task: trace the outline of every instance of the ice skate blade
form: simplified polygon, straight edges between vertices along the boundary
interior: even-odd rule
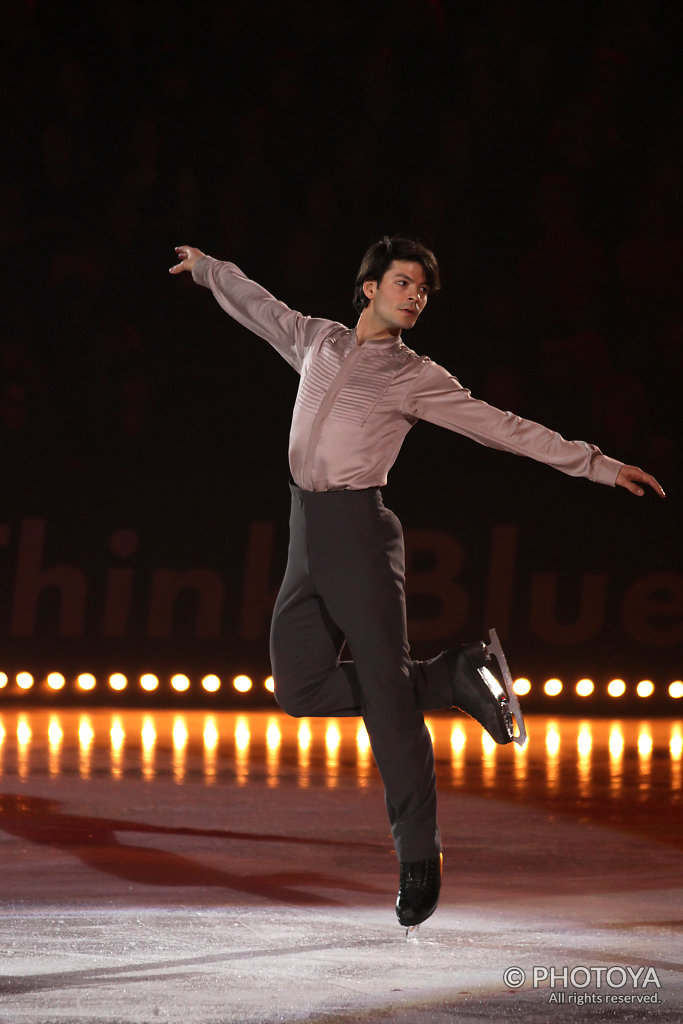
[[[501,669],[507,694],[509,708],[518,727],[518,734],[512,737],[513,741],[521,747],[526,743],[527,735],[522,712],[517,696],[514,691],[512,676],[495,629],[491,628],[489,632],[490,642],[486,648],[487,652],[495,657]]]
[[[415,925],[406,927],[406,938],[408,941],[417,939],[417,934],[419,931],[420,925],[419,924]]]

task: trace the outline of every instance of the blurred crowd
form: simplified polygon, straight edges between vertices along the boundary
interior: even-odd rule
[[[271,426],[285,432],[297,379],[284,363],[232,324],[187,278],[169,278],[175,244],[187,243],[234,262],[296,309],[353,324],[350,291],[365,246],[386,232],[414,235],[436,250],[444,284],[408,343],[442,363],[479,397],[589,441],[670,481],[675,471],[680,387],[681,104],[675,77],[679,4],[644,0],[593,0],[568,4],[511,0],[447,3],[436,0],[380,0],[376,5],[244,0],[149,3],[115,0],[85,6],[12,0],[2,4],[6,158],[0,185],[0,220],[6,258],[2,281],[3,328],[0,340],[0,467],[12,473],[47,466],[91,472],[124,467],[166,471],[198,466],[258,466],[286,452],[286,435],[274,448]]]

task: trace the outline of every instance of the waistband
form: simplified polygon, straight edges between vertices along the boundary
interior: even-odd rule
[[[353,504],[369,503],[374,504],[383,504],[381,488],[377,487],[358,489],[343,489],[323,491],[308,491],[301,488],[290,479],[289,484],[292,497],[296,497],[302,504],[342,504],[346,503]]]

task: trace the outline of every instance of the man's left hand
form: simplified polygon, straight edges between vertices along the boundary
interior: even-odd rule
[[[665,492],[654,477],[637,467],[628,465],[623,465],[616,479],[616,485],[624,487],[636,495],[641,496],[645,493],[641,484],[649,486],[661,497],[665,497]]]

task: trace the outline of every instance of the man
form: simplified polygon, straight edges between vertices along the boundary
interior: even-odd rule
[[[356,279],[354,303],[360,315],[354,330],[328,320],[304,317],[277,300],[230,263],[220,262],[187,245],[176,248],[179,261],[169,272],[191,271],[194,281],[211,289],[218,302],[233,318],[269,342],[301,375],[291,426],[289,453],[292,498],[288,563],[271,622],[271,654],[276,700],[293,716],[363,716],[383,784],[400,873],[396,912],[401,925],[416,926],[435,911],[440,890],[442,859],[437,819],[433,747],[422,713],[455,706],[476,718],[498,743],[525,742],[524,726],[505,661],[493,630],[490,642],[449,650],[428,661],[411,660],[406,629],[403,535],[398,518],[383,505],[380,489],[410,427],[421,418],[451,429],[486,445],[537,459],[566,473],[625,488],[642,496],[644,484],[665,495],[653,476],[602,455],[594,445],[566,440],[549,429],[474,399],[448,371],[403,345],[402,332],[413,327],[439,283],[438,263],[432,252],[410,239],[384,237],[366,252]],[[340,652],[346,640],[353,660],[340,662]]]

